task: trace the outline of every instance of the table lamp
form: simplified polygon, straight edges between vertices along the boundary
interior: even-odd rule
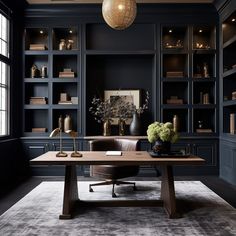
[[[77,132],[76,132],[72,130],[68,130],[64,132],[68,133],[73,139],[73,145],[74,151],[75,152],[71,153],[71,157],[82,157],[82,154],[78,152],[77,151],[76,146],[75,139],[77,135]]]
[[[49,137],[54,137],[59,135],[60,141],[60,150],[56,155],[56,157],[67,157],[67,153],[63,152],[62,149],[62,129],[58,128],[54,129],[51,133]]]

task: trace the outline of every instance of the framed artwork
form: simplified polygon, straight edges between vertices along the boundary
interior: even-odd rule
[[[105,90],[104,93],[104,100],[117,101],[117,105],[120,104],[120,99],[127,103],[134,104],[138,109],[140,106],[140,90],[136,89],[138,90]],[[113,121],[110,123],[113,125],[117,125],[118,123],[118,117],[112,117]],[[132,119],[132,117],[131,117],[126,120],[126,124],[130,124]]]

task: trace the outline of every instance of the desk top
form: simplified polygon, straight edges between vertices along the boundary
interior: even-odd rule
[[[71,152],[67,152],[69,156],[65,157],[56,157],[56,152],[50,151],[30,161],[30,165],[198,165],[204,164],[205,160],[197,156],[191,155],[187,157],[180,157],[182,156],[174,157],[164,157],[152,158],[147,151],[122,151],[122,156],[106,156],[104,151],[82,151],[80,152],[83,156],[79,158],[74,157],[70,157]]]

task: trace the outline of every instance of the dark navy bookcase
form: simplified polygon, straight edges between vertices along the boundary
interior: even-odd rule
[[[143,98],[146,90],[150,93],[149,109],[141,116],[143,127],[143,135],[145,135],[148,124],[156,120],[164,122],[171,121],[175,114],[179,116],[181,140],[172,147],[176,149],[183,149],[206,159],[206,165],[199,167],[187,167],[174,169],[179,174],[218,174],[219,166],[218,160],[219,118],[219,22],[217,9],[211,4],[168,5],[162,4],[155,5],[148,4],[139,4],[137,18],[131,27],[123,31],[116,31],[108,27],[101,18],[101,5],[63,5],[51,6],[43,5],[29,6],[25,11],[25,27],[23,41],[23,90],[22,133],[21,138],[26,156],[30,159],[49,150],[59,150],[59,139],[49,139],[49,133],[58,126],[58,116],[70,114],[73,121],[73,127],[78,133],[77,143],[80,150],[87,150],[87,141],[82,137],[93,135],[101,135],[103,129],[93,118],[89,112],[91,101],[94,95],[103,96],[104,90],[113,89],[140,89]],[[48,78],[30,78],[30,69],[34,63],[40,68],[45,65],[48,70]],[[77,96],[79,101],[77,105],[58,105],[60,92],[65,92],[72,96]],[[33,174],[40,175],[54,175],[61,174],[63,170],[58,168],[33,168]],[[73,38],[75,47],[71,50],[59,51],[58,46],[61,38],[66,39]],[[64,68],[72,68],[75,73],[75,78],[59,78],[58,74]],[[29,105],[29,98],[34,97],[47,97],[47,105]],[[46,50],[38,51],[29,50],[29,44],[38,43],[47,45]],[[63,138],[65,150],[72,150],[72,140],[64,134]],[[167,100],[172,96],[176,96],[183,100],[183,104],[167,104]],[[141,169],[140,175],[155,175],[153,167],[145,167]],[[212,132],[202,133],[196,132],[198,128],[198,121],[203,121],[204,127]],[[33,127],[45,127],[48,131],[44,133],[31,133]],[[145,150],[152,148],[147,140],[141,140],[140,149]],[[204,105],[199,96],[206,92],[209,97],[209,103]],[[183,76],[169,77],[167,72],[179,71],[183,72]],[[205,77],[203,73],[203,63],[207,63],[209,76]],[[175,45],[178,40],[182,41],[180,47],[169,47],[168,44]],[[81,175],[87,174],[89,169],[79,169]],[[117,127],[112,127],[113,136],[118,134]],[[203,44],[202,49],[197,43]]]

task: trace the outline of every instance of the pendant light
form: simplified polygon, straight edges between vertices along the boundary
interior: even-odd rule
[[[136,16],[137,10],[136,1],[134,0],[103,0],[102,9],[103,18],[110,27],[117,30],[122,30],[130,26],[133,22]]]

